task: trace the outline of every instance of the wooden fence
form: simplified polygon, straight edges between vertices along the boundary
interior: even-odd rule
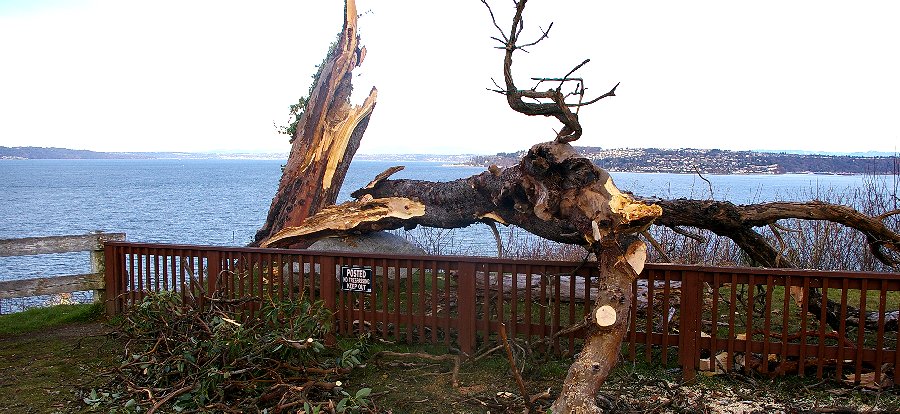
[[[412,343],[444,343],[470,355],[490,345],[502,325],[511,336],[548,351],[571,355],[578,351],[585,332],[569,329],[585,319],[597,294],[596,264],[445,256],[399,256],[292,250],[148,244],[114,242],[106,244],[106,288],[111,293],[106,310],[116,314],[153,291],[172,290],[202,306],[209,298],[255,298],[243,304],[243,317],[253,317],[264,301],[303,298],[322,301],[334,315],[335,332],[341,336],[369,332],[389,340],[400,340]],[[749,369],[773,375],[793,373],[861,382],[865,375],[880,379],[899,360],[896,316],[900,309],[900,275],[880,273],[828,272],[745,268],[722,268],[649,264],[635,283],[635,301],[622,356],[679,365],[689,379],[699,370],[722,371]],[[339,276],[343,268],[370,269],[372,281],[349,287],[362,292],[347,291]],[[796,302],[788,293],[791,286],[821,293],[821,302],[810,302],[811,294]],[[872,313],[861,329],[853,325],[852,308]],[[828,325],[832,316],[824,310],[829,303],[838,309],[839,327],[833,330]],[[824,309],[816,315],[809,310]]]
[[[124,233],[92,233],[94,234],[7,239],[0,240],[0,257],[25,256],[90,251],[91,273],[85,274],[67,275],[0,281],[0,299],[6,299],[76,292],[77,291],[95,291],[95,300],[104,300],[103,293],[105,289],[104,276],[104,257],[103,250],[105,241],[122,241],[126,238]]]

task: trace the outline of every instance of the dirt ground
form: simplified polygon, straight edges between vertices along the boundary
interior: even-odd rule
[[[794,378],[768,379],[739,376],[702,377],[690,384],[680,384],[676,370],[621,362],[602,390],[598,403],[608,413],[735,413],[900,412],[900,395],[893,390],[878,392],[849,387],[830,381]],[[62,413],[109,412],[112,407],[104,407],[99,411],[92,411],[81,401],[91,389],[103,387],[110,379],[103,373],[120,361],[123,344],[109,334],[110,328],[101,323],[67,325],[29,334],[0,337],[0,413]],[[402,358],[385,358],[379,361],[368,361],[365,368],[355,371],[346,382],[346,389],[373,388],[372,400],[380,413],[522,413],[524,408],[504,354],[498,352],[471,364],[461,364],[459,375],[459,387],[454,387],[451,380],[451,363]],[[568,366],[568,360],[524,361],[524,378],[530,394],[546,392],[555,397]],[[392,345],[389,349],[396,352],[426,352],[441,353],[441,349]],[[545,412],[551,400],[543,400],[541,408]]]

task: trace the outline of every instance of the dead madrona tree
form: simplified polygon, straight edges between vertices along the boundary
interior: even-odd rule
[[[760,265],[786,267],[792,265],[753,228],[774,223],[779,219],[794,218],[835,221],[863,232],[876,256],[889,265],[897,266],[900,237],[880,223],[884,217],[869,217],[846,207],[817,202],[803,203],[769,203],[739,207],[727,202],[687,200],[642,200],[617,189],[608,173],[577,153],[569,143],[583,135],[578,118],[578,109],[615,94],[615,88],[593,99],[586,99],[583,81],[572,74],[589,61],[585,60],[560,78],[533,78],[537,84],[528,90],[517,87],[511,70],[515,51],[534,46],[549,35],[551,25],[530,43],[520,41],[525,0],[518,0],[509,32],[501,30],[490,7],[485,1],[504,53],[503,82],[495,91],[505,95],[510,108],[527,115],[553,116],[564,124],[552,141],[534,145],[515,167],[490,170],[471,177],[448,182],[388,179],[400,166],[378,175],[370,184],[352,194],[357,200],[324,208],[298,221],[279,220],[298,206],[306,206],[300,198],[310,193],[297,178],[292,166],[337,165],[348,161],[347,152],[317,147],[314,139],[307,148],[298,149],[296,142],[318,130],[299,127],[295,145],[266,224],[257,237],[257,245],[274,247],[303,246],[323,237],[357,234],[419,225],[454,229],[477,223],[516,225],[540,237],[563,243],[579,244],[597,255],[601,288],[589,318],[582,322],[587,340],[570,368],[561,392],[552,407],[555,413],[599,413],[595,400],[596,393],[616,362],[632,304],[632,282],[643,269],[647,247],[634,236],[653,224],[677,228],[685,226],[707,229],[732,239]],[[313,105],[302,116],[330,120],[330,115]],[[352,0],[350,0],[344,37],[351,22]],[[342,45],[338,52],[362,58]],[[345,167],[322,167],[328,180],[329,172]],[[320,187],[312,184],[316,194],[323,193]],[[335,95],[333,99],[346,100],[346,95]]]
[[[319,69],[302,113],[296,120],[296,126],[290,130],[292,147],[287,163],[284,167],[278,189],[273,199],[266,221],[257,233],[251,246],[257,246],[283,228],[300,225],[306,218],[335,203],[351,160],[359,146],[375,105],[377,90],[373,88],[362,105],[358,106],[351,105],[349,100],[352,90],[352,70],[363,63],[366,51],[359,43],[357,32],[357,12],[354,0],[347,0],[345,7],[345,17],[342,31]],[[290,246],[304,248],[311,244],[298,241]]]

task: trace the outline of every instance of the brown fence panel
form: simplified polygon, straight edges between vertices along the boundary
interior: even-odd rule
[[[595,263],[535,261],[443,256],[400,256],[308,251],[109,242],[105,249],[108,313],[120,312],[155,290],[178,291],[187,302],[202,306],[212,299],[243,301],[243,317],[255,317],[264,301],[304,299],[321,302],[334,314],[334,332],[342,336],[371,333],[389,340],[454,345],[469,356],[493,344],[502,323],[510,335],[535,344],[538,350],[574,355],[583,343],[584,330],[566,331],[589,316],[599,278]],[[750,369],[769,374],[827,375],[860,383],[868,372],[880,378],[886,365],[900,362],[896,316],[900,313],[900,274],[705,267],[648,264],[633,287],[635,293],[624,354],[633,361],[641,355],[646,361],[677,362],[689,379],[699,369],[726,371]],[[337,278],[341,265],[372,268],[372,292],[343,291]],[[861,309],[862,317],[848,313],[851,308]],[[829,305],[837,317],[836,321],[825,311]]]

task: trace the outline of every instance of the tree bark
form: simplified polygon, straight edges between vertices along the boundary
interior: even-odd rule
[[[292,148],[276,193],[272,201],[266,221],[257,233],[251,246],[256,246],[285,227],[296,226],[325,207],[334,204],[353,156],[358,148],[375,104],[377,91],[374,87],[361,106],[351,105],[349,100],[352,89],[352,70],[361,64],[365,55],[365,48],[360,46],[357,31],[357,14],[354,0],[346,0],[345,19],[343,29],[335,47],[329,52],[307,102],[306,108],[299,120],[292,139]],[[290,246],[303,248],[309,246],[301,243]]]
[[[646,259],[646,247],[643,242],[630,238],[626,238],[631,242],[627,249],[623,249],[618,240],[607,239],[595,245],[600,275],[600,292],[595,302],[590,320],[585,321],[586,327],[586,342],[569,369],[560,394],[553,404],[552,409],[553,413],[583,414],[603,412],[596,404],[594,397],[618,360],[621,344],[628,329],[633,293],[633,281],[642,270]]]
[[[259,244],[265,247],[284,247],[328,236],[361,233],[421,225],[444,228],[457,228],[480,222],[498,222],[505,225],[514,224],[536,235],[554,241],[588,246],[608,236],[635,233],[645,228],[663,212],[658,206],[643,203],[618,190],[608,173],[577,154],[568,143],[554,141],[535,145],[517,166],[494,172],[490,171],[464,179],[447,182],[432,182],[416,180],[382,180],[353,193],[357,200],[329,208],[298,226],[286,228]]]

